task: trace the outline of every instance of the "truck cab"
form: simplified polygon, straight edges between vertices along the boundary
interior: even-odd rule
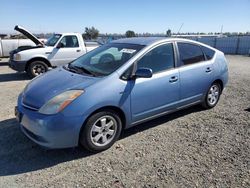
[[[23,72],[23,71],[27,72],[30,77],[34,77],[39,75],[45,72],[50,68],[52,68],[64,65],[76,59],[86,53],[98,47],[100,45],[96,42],[85,42],[82,37],[81,33],[58,33],[54,34],[48,39],[46,43],[43,43],[39,40],[32,34],[25,29],[19,26],[16,26],[15,29],[23,34],[33,41],[37,45],[31,48],[25,49],[16,49],[10,53],[10,57],[9,64],[11,68],[19,72]]]

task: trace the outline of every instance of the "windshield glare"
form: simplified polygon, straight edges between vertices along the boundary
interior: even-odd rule
[[[71,66],[76,67],[80,67],[85,69],[89,72],[91,72],[97,76],[105,76],[110,74],[116,70],[120,67],[125,63],[139,51],[145,46],[141,45],[131,44],[119,43],[109,43],[95,49],[82,56],[76,60],[71,63],[69,67]]]
[[[48,46],[54,46],[60,38],[62,36],[59,34],[55,34],[51,36],[47,41],[45,45]]]

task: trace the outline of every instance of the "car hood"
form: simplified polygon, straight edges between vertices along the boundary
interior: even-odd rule
[[[73,73],[68,71],[61,67],[56,69],[55,69],[48,72],[43,75],[37,77],[32,80],[26,87],[22,95],[22,103],[27,106],[31,108],[38,109],[43,106],[46,102],[55,96],[63,92],[74,89],[84,89],[89,86],[101,79],[101,78],[92,77]]]
[[[24,28],[20,26],[16,25],[14,29],[15,30],[21,33],[31,40],[37,45],[39,45],[43,46],[44,45],[41,41],[40,42],[38,38],[34,36],[34,35]]]

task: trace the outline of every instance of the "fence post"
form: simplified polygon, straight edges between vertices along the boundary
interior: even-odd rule
[[[239,52],[239,46],[240,40],[240,36],[238,34],[237,43],[235,55],[236,54],[240,53]]]

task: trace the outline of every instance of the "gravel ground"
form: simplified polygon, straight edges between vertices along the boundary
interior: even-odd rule
[[[20,92],[29,81],[25,74],[18,74],[8,68],[6,63],[0,63],[0,99],[1,103],[0,124],[0,187],[118,187],[250,187],[250,61],[250,57],[236,56],[227,56],[230,70],[230,81],[217,106],[211,110],[204,111],[198,106],[194,107],[139,125],[124,132],[122,138],[109,150],[96,154],[89,153],[76,148],[61,150],[45,150],[33,143],[21,133],[13,115],[17,97]]]

